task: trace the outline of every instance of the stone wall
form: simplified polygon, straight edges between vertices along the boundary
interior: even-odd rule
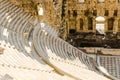
[[[118,23],[120,24],[119,20],[120,12],[120,2],[117,0],[97,0],[99,1],[95,0],[67,0],[66,5],[65,3],[67,9],[65,10],[67,10],[65,14],[65,19],[67,20],[65,20],[67,24],[66,26],[68,27],[67,30],[67,34],[71,33],[70,32],[70,30],[75,30],[75,32],[96,32],[96,25],[97,21],[95,19],[99,16],[101,16],[105,18],[105,21],[101,23],[105,24],[105,32],[119,32],[120,30],[120,25],[119,27]]]
[[[64,39],[66,39],[68,37],[70,33],[74,33],[91,32],[96,33],[96,24],[99,23],[95,19],[100,16],[104,17],[105,18],[105,22],[100,22],[101,25],[101,23],[105,25],[105,32],[120,32],[120,1],[118,0],[9,0],[12,2],[22,8],[27,12],[28,12],[37,17],[38,17],[39,21],[45,22],[51,25],[58,30],[59,30],[60,34],[60,36]],[[38,14],[38,10],[37,8],[38,4],[41,4],[44,10],[44,14],[43,16],[39,16]]]

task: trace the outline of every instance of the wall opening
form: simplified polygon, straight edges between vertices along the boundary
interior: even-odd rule
[[[108,18],[108,30],[113,30],[114,20],[114,18],[110,18],[109,20]]]
[[[69,32],[71,34],[73,34],[77,31],[74,29],[70,29]]]
[[[80,18],[80,30],[83,30],[83,23],[84,23],[82,18],[81,20]]]
[[[88,17],[88,30],[92,30],[93,28],[93,21],[91,17]]]
[[[105,26],[106,25],[102,24],[97,23],[96,26],[96,34],[105,34]]]
[[[105,26],[104,21],[105,23],[105,18],[101,16],[100,16],[96,18],[96,34],[105,34]]]

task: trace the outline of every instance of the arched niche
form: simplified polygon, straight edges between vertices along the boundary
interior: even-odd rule
[[[92,17],[88,17],[88,30],[92,30],[93,28],[93,18]]]
[[[80,30],[84,30],[83,29],[84,22],[82,18],[80,18]]]
[[[96,19],[96,34],[105,34],[105,18],[103,16],[99,16],[97,17],[96,17],[95,21]]]
[[[112,31],[113,30],[114,22],[114,18],[109,18],[108,21],[108,31]]]
[[[96,17],[96,21],[99,22],[104,22],[105,20],[105,18],[101,16],[97,16],[99,17]]]
[[[71,34],[73,34],[77,31],[74,29],[70,29],[69,32]]]

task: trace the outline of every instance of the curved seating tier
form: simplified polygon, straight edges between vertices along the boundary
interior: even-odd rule
[[[2,77],[3,76],[8,75],[12,77],[13,77],[14,80],[38,80],[36,79],[45,80],[75,80],[68,76],[59,74],[59,73],[54,70],[54,68],[53,68],[47,64],[42,59],[42,57],[38,56],[38,55],[32,46],[32,40],[30,39],[32,34],[32,30],[34,29],[34,23],[32,24],[30,23],[34,22],[33,20],[37,19],[35,18],[29,14],[24,12],[23,10],[9,2],[8,0],[0,0],[0,48],[4,49],[4,50],[0,55],[0,78],[3,80]]]
[[[27,56],[28,54],[25,55],[24,53],[19,51],[16,49],[12,47],[11,46],[11,45],[4,42],[5,41],[0,41],[0,48],[4,48],[4,52],[0,55],[0,75],[5,76],[3,75],[9,74],[9,75],[17,80],[35,80],[39,79],[44,80],[50,80],[48,79],[53,80],[72,80],[71,78],[63,76],[60,75],[55,72],[54,72],[53,68],[52,68],[42,61],[42,59],[40,59],[40,56],[39,59],[40,60],[35,59],[31,58],[33,57]],[[33,51],[34,55],[33,55],[36,59],[38,56],[35,55],[36,54],[35,51]]]
[[[71,80],[71,78],[64,76],[62,76],[56,73],[53,68],[52,68],[43,61],[42,58],[39,57],[35,51],[34,48],[30,48],[33,46],[30,46],[28,42],[30,41],[24,39],[24,38],[12,31],[7,29],[8,28],[1,27],[0,25],[0,33],[1,31],[0,38],[0,47],[4,49],[4,51],[1,55],[0,53],[0,75],[4,76],[4,75],[8,74],[17,80],[27,80],[25,79],[30,80],[34,80],[38,79],[47,80],[51,79],[51,80],[55,79],[53,80]],[[26,43],[27,45],[27,46],[25,45]],[[27,77],[30,76],[29,78]]]
[[[81,80],[94,80],[92,79],[99,80],[109,80],[109,79],[105,77],[97,70],[95,66],[96,66],[95,61],[90,57],[86,54],[82,52],[76,48],[66,42],[58,37],[53,35],[45,30],[44,27],[41,26],[41,24],[38,24],[35,28],[33,32],[33,43],[35,48],[40,56],[42,56],[42,58],[55,68],[55,69],[64,74],[66,74],[73,77],[73,78]]]
[[[120,67],[119,69],[120,65],[120,56],[107,56],[99,55],[97,59],[99,61],[97,61],[101,67],[103,67],[108,73],[117,78],[120,79]]]
[[[99,71],[97,69],[97,65],[93,58],[92,58],[87,55],[58,37],[58,32],[49,26],[49,25],[42,23],[35,25],[37,20],[37,19],[28,13],[24,12],[23,10],[9,2],[9,0],[0,0],[0,48],[5,49],[0,54],[0,79],[4,79],[7,75],[9,79],[10,78],[13,78],[13,80],[38,80],[36,79],[44,80],[77,80],[75,79],[82,80],[111,80],[106,77]]]
[[[29,34],[33,28],[33,25],[29,22],[32,22],[35,18],[29,14],[24,12],[23,10],[16,6],[12,4],[7,0],[0,0],[0,15],[1,13],[0,18],[0,24],[5,27],[17,33],[22,34],[23,37],[25,33],[27,33],[29,37]]]

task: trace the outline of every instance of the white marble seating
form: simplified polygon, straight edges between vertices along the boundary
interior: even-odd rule
[[[0,54],[0,79],[4,79],[23,80],[112,80],[104,76],[98,69],[97,71],[97,66],[98,66],[94,59],[85,53],[84,53],[71,45],[58,37],[59,33],[49,25],[44,23],[41,23],[37,25],[34,25],[38,22],[33,22],[38,20],[28,13],[25,12],[17,6],[16,6],[8,1],[10,0],[0,0],[0,47],[4,49],[4,50],[2,54]]]
[[[119,79],[120,79],[120,70],[119,65],[120,67],[120,56],[107,56],[99,55],[97,59],[98,64],[102,67],[111,75]]]
[[[42,56],[45,61],[46,61],[59,71],[64,74],[67,74],[71,76],[76,79],[89,80],[93,80],[93,78],[97,80],[110,80],[106,78],[100,73],[100,72],[95,69],[95,65],[91,63],[94,63],[90,61],[94,61],[93,59],[86,54],[79,50],[74,47],[58,37],[53,35],[46,30],[40,25],[42,24],[38,24],[35,28],[33,34],[33,40],[34,46],[40,56]],[[88,74],[90,75],[87,75]]]
[[[0,73],[1,79],[5,79],[5,76],[6,74],[13,78],[13,80],[39,80],[37,79],[44,80],[75,80],[66,75],[62,75],[55,71],[54,68],[53,68],[47,64],[42,59],[42,57],[38,56],[36,52],[32,47],[32,43],[30,46],[29,42],[33,42],[32,41],[28,39],[31,36],[29,36],[29,35],[34,26],[35,25],[31,24],[31,21],[35,20],[34,17],[29,14],[24,12],[23,10],[16,6],[12,4],[7,0],[0,0],[0,36],[0,47],[3,48],[4,48],[4,52],[0,55]],[[28,37],[27,39],[26,37],[25,39],[24,34],[28,34]],[[6,79],[8,79],[7,77]]]

